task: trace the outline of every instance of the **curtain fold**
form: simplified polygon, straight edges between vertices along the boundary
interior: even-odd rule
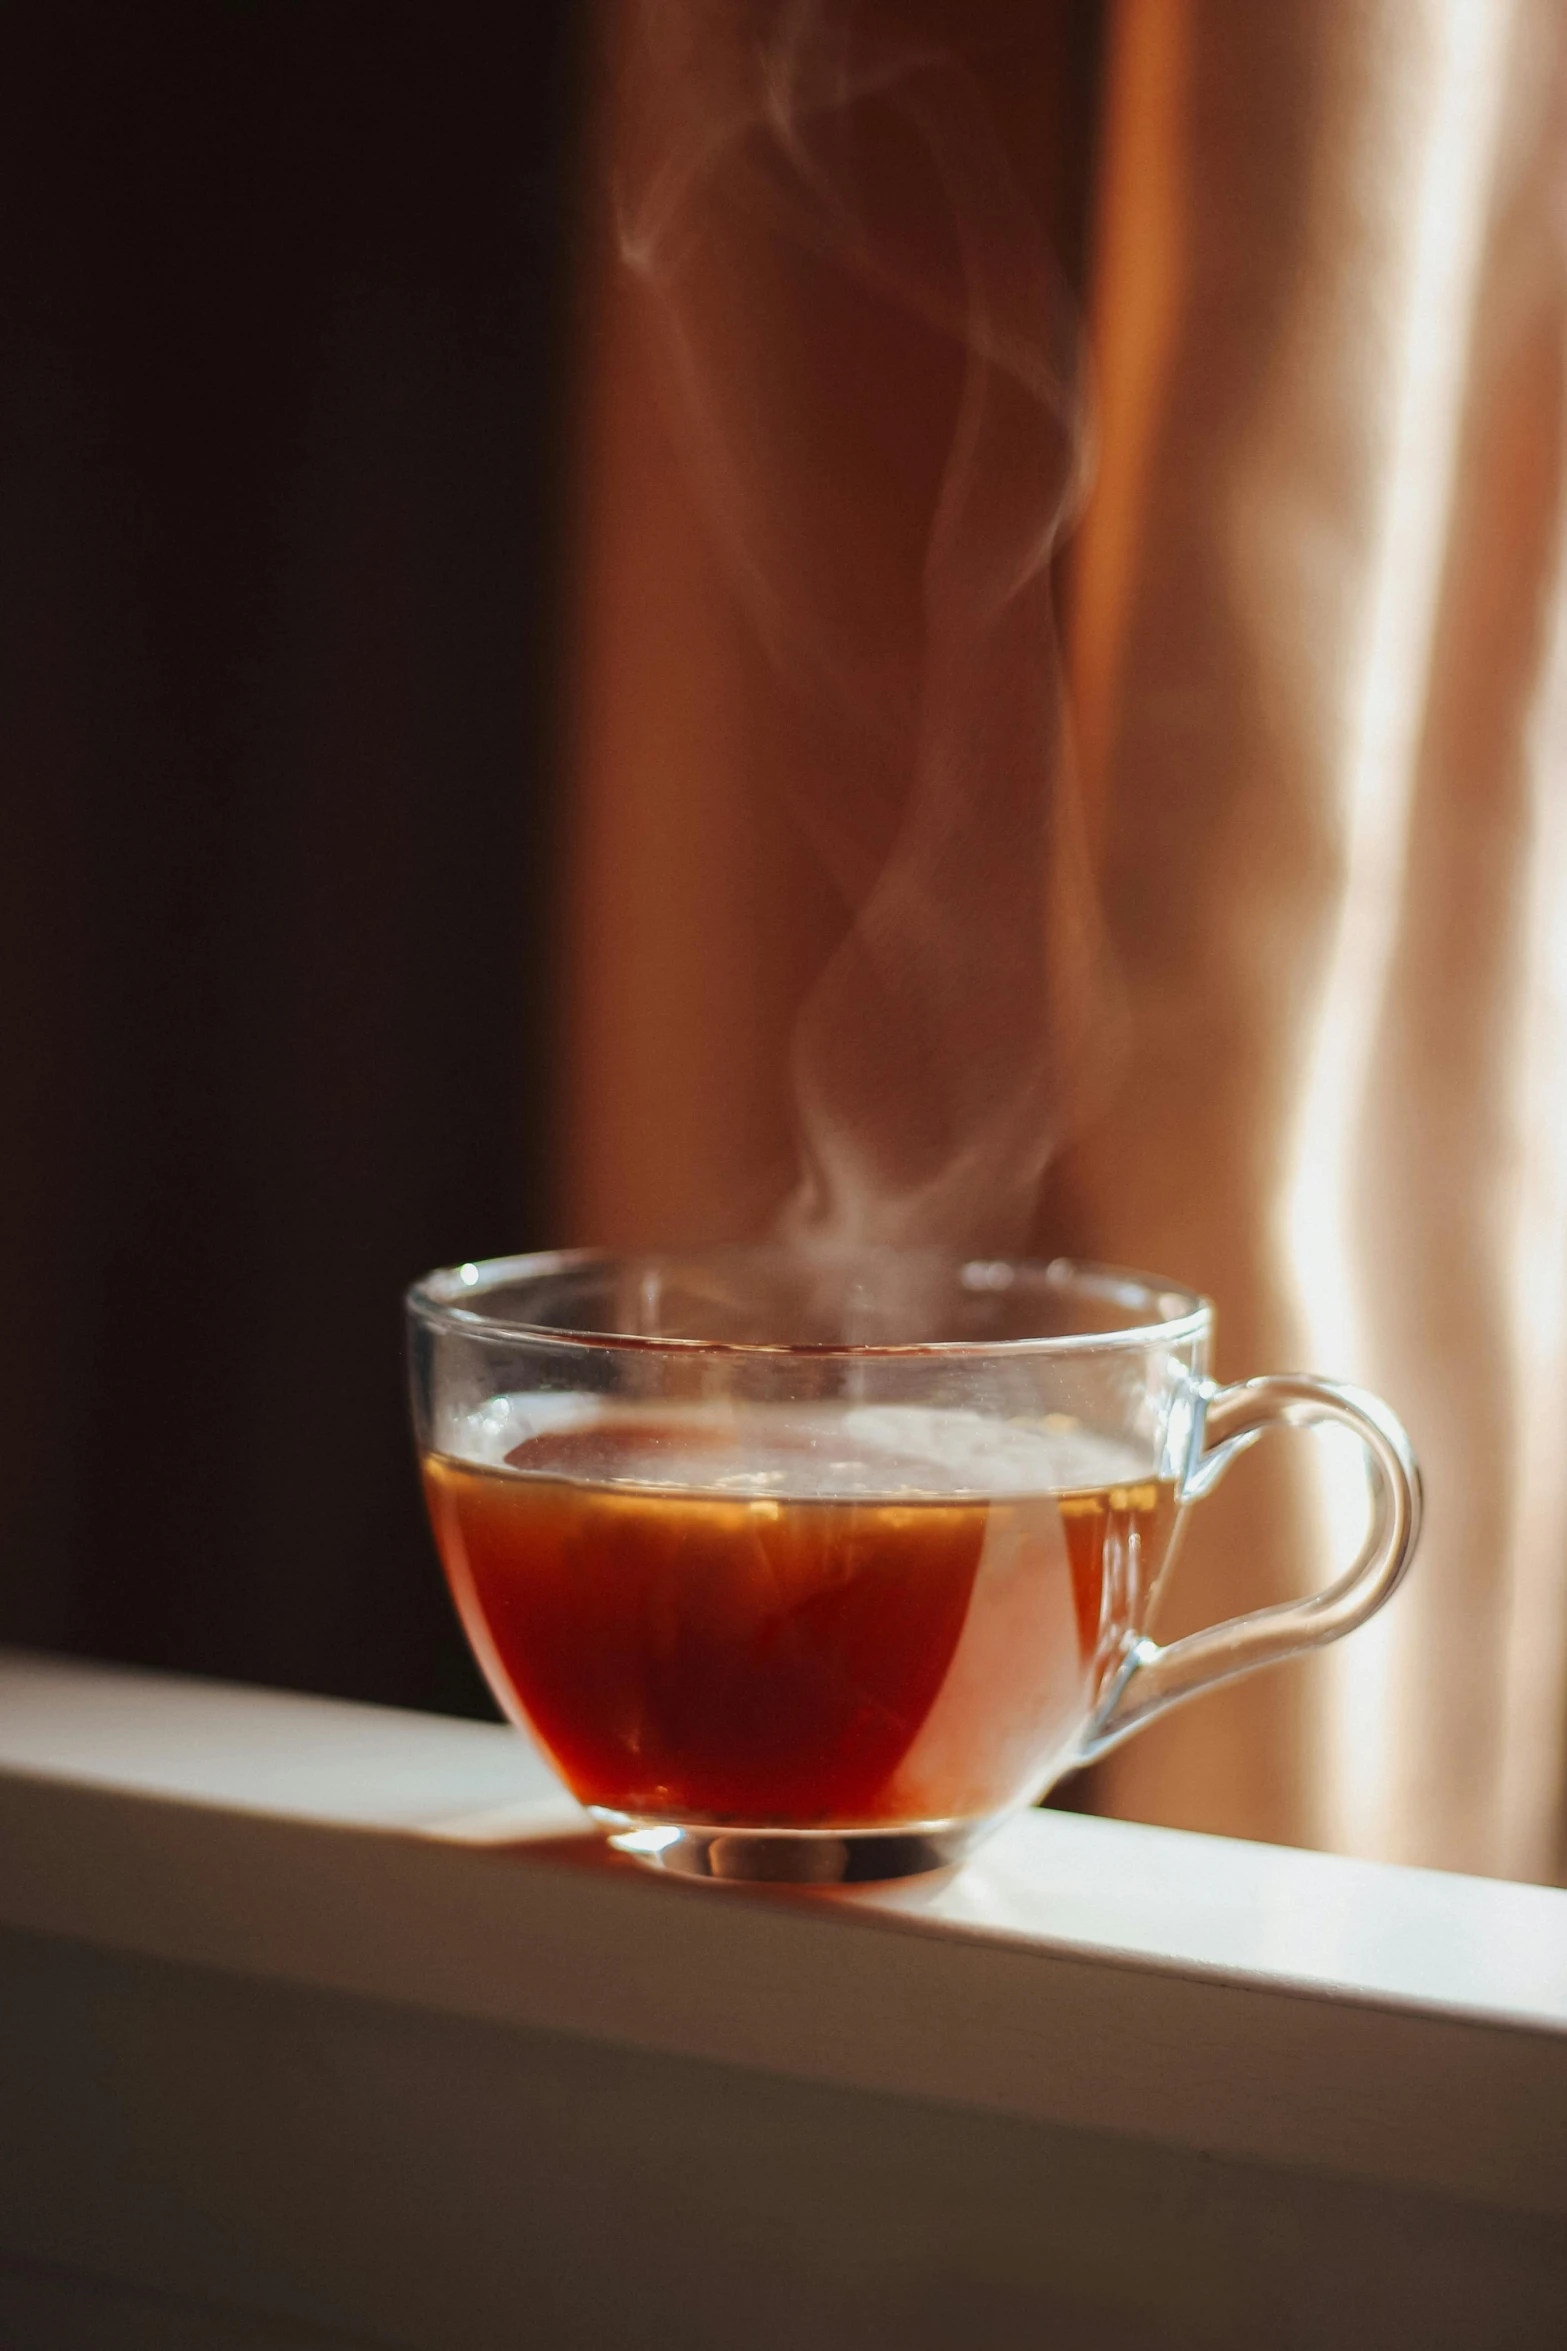
[[[1039,124],[1033,186],[1059,236],[1075,198],[1059,184],[1064,119],[1077,127],[1073,186],[1094,221],[1082,278],[1097,379],[1098,472],[1064,584],[1087,816],[1124,1005],[1125,1054],[1046,1182],[1036,1244],[1152,1267],[1209,1290],[1220,1306],[1220,1375],[1310,1368],[1376,1387],[1407,1420],[1428,1477],[1428,1532],[1407,1588],[1377,1624],[1311,1663],[1230,1687],[1156,1726],[1101,1767],[1091,1800],[1143,1819],[1526,1878],[1562,1875],[1567,1654],[1567,818],[1567,586],[1563,577],[1563,372],[1567,354],[1567,19],[1547,1],[1122,0],[1105,12],[1102,66],[1063,45],[1060,14],[950,12],[943,28],[988,91],[1014,155]],[[788,1155],[787,1044],[792,1013],[844,917],[789,826],[770,770],[789,742],[661,419],[636,304],[606,260],[585,512],[568,1197],[581,1236],[609,1240],[745,1229]],[[1326,1581],[1365,1516],[1358,1461],[1295,1439],[1252,1454],[1194,1517],[1159,1630],[1171,1632]]]
[[[1553,676],[1561,599],[1561,18],[1555,10],[1497,5],[1171,8],[1135,2],[1121,11],[1107,97],[1105,223],[1093,296],[1109,367],[1148,270],[1119,180],[1147,181],[1152,147],[1174,213],[1162,376],[1135,435],[1106,432],[1100,497],[1084,523],[1077,667],[1103,830],[1104,895],[1132,998],[1132,1058],[1114,1109],[1058,1173],[1059,1214],[1081,1246],[1172,1263],[1219,1299],[1226,1376],[1280,1362],[1363,1381],[1405,1414],[1427,1473],[1428,1531],[1407,1590],[1376,1625],[1304,1669],[1222,1693],[1113,1758],[1101,1794],[1115,1810],[1415,1861],[1549,1878],[1559,1872],[1564,1673],[1560,1470],[1562,1170],[1560,751]],[[1176,1605],[1184,1623],[1303,1582],[1354,1538],[1358,1471],[1284,1464],[1195,1521]],[[1149,46],[1173,58],[1150,95]]]

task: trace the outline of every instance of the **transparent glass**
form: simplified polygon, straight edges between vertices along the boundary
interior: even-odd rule
[[[1207,1376],[1213,1308],[1172,1283],[1108,1268],[872,1250],[809,1256],[770,1247],[626,1257],[580,1252],[469,1264],[430,1276],[408,1294],[413,1408],[431,1523],[461,1619],[493,1692],[621,1848],[659,1866],[718,1877],[824,1883],[908,1874],[952,1862],[1070,1771],[1197,1690],[1347,1633],[1389,1598],[1413,1553],[1421,1504],[1418,1473],[1400,1425],[1375,1398],[1316,1379],[1279,1376],[1217,1390]],[[1161,1648],[1146,1630],[1186,1509],[1267,1426],[1328,1423],[1351,1427],[1364,1445],[1374,1507],[1362,1555],[1321,1595],[1238,1618]]]

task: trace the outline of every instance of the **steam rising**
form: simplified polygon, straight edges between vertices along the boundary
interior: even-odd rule
[[[645,0],[629,65],[644,148],[619,192],[623,257],[645,284],[665,344],[693,471],[740,590],[778,672],[858,745],[863,790],[805,771],[791,780],[795,810],[854,912],[850,926],[802,1010],[792,1057],[802,1169],[782,1229],[800,1244],[896,1243],[998,1249],[1023,1243],[1043,1172],[1105,1047],[1103,956],[1073,777],[1051,601],[1050,560],[1081,489],[1080,346],[1070,297],[969,79],[940,55],[852,30],[847,12],[815,1]],[[892,307],[944,340],[953,368],[953,422],[905,627],[867,591],[855,543],[853,486],[824,483],[800,416],[810,406],[755,347],[773,270],[791,258],[847,275],[866,303]],[[889,156],[899,200],[885,201]]]

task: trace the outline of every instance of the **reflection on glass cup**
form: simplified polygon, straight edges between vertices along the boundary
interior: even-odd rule
[[[1152,1277],[1070,1262],[977,1261],[886,1249],[811,1255],[763,1246],[620,1258],[589,1252],[499,1260],[433,1274],[409,1294],[413,1407],[432,1525],[465,1629],[494,1693],[619,1846],[663,1867],[714,1876],[821,1883],[901,1875],[957,1860],[1008,1815],[1170,1705],[1211,1684],[1338,1637],[1370,1617],[1401,1580],[1419,1531],[1419,1476],[1400,1425],[1374,1397],[1308,1377],[1273,1377],[1217,1389],[1206,1374],[1214,1311],[1204,1299]],[[1186,1509],[1267,1426],[1346,1425],[1365,1447],[1374,1507],[1363,1553],[1328,1591],[1157,1647],[1145,1630]]]

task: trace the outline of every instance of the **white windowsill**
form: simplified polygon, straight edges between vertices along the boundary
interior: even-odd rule
[[[0,1657],[0,1928],[525,2029],[1479,2200],[1526,2212],[1567,2212],[1567,1892],[1371,1865],[1056,1813],[1022,1816],[952,1880],[831,1895],[759,1892],[667,1882],[604,1853],[542,1764],[506,1729],[19,1656]]]

